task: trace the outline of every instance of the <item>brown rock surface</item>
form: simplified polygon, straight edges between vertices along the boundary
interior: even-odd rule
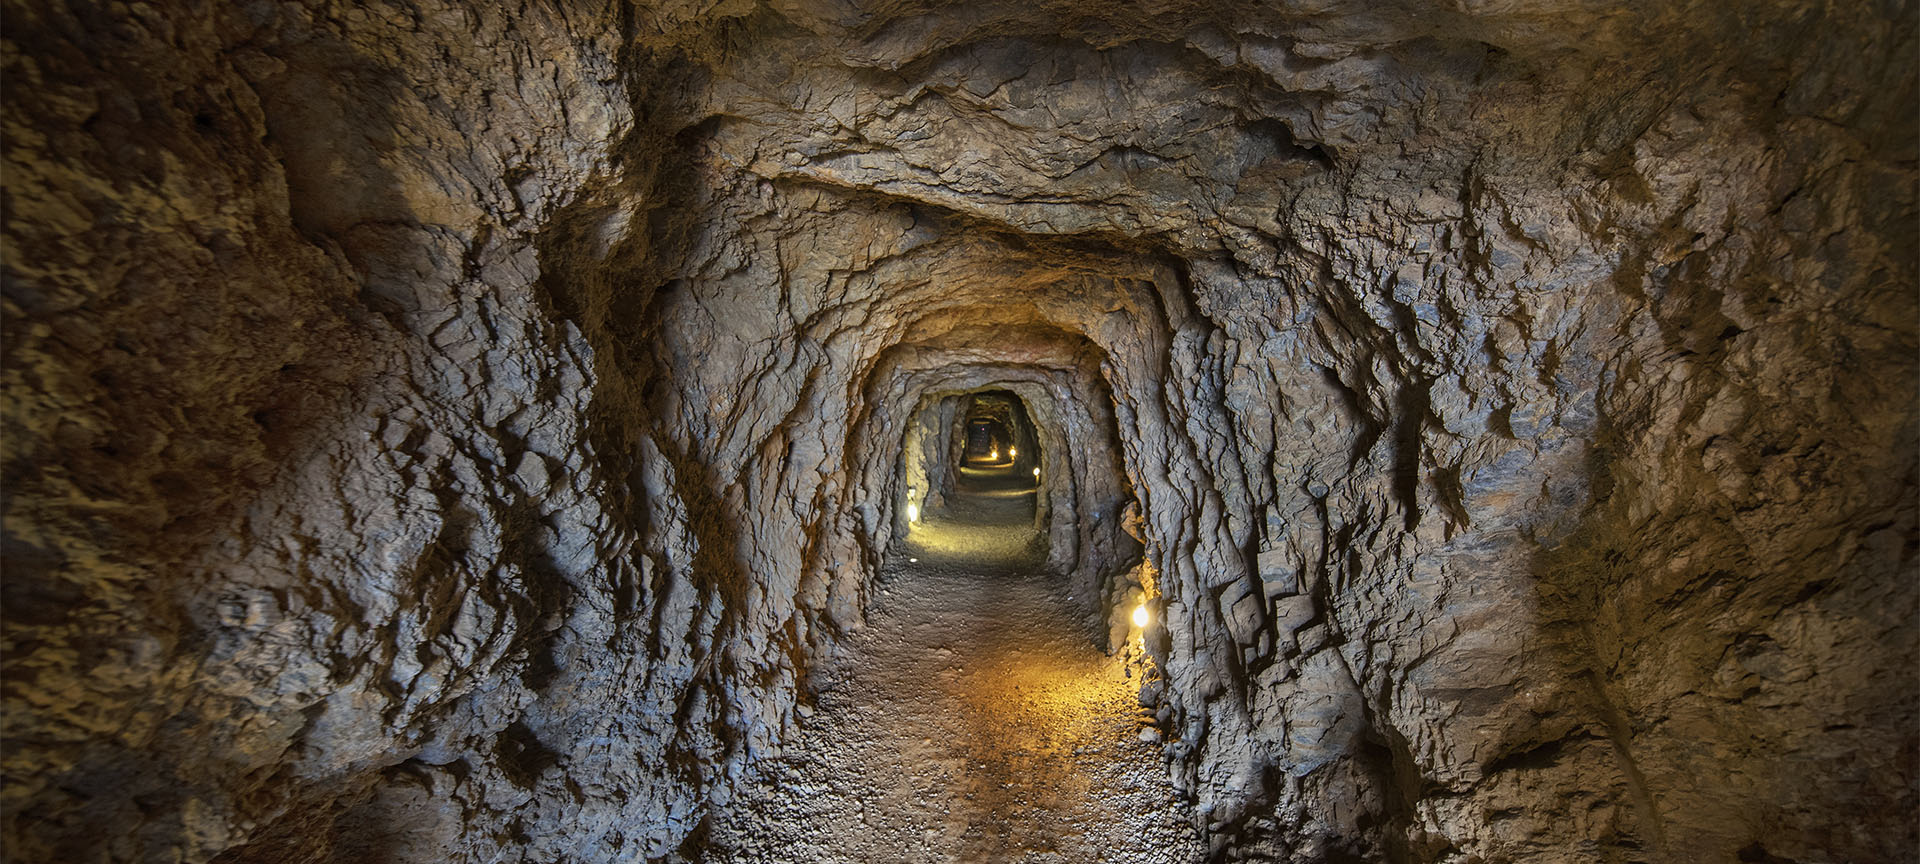
[[[1142,701],[1154,711],[1171,782],[1218,861],[1898,861],[1920,848],[1920,685],[1915,556],[1920,547],[1920,236],[1915,11],[1910,3],[1247,3],[371,2],[5,2],[3,279],[4,692],[0,852],[13,861],[623,861],[697,857],[786,746],[846,718],[801,718],[812,674],[857,650],[883,561],[900,551],[906,503],[950,469],[953,414],[973,393],[1013,393],[1040,449],[1045,561],[1092,635],[1148,595],[1160,614]]]

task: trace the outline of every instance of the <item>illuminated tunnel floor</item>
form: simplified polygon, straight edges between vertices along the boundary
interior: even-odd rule
[[[1044,555],[1040,536],[1033,526],[1035,487],[1031,477],[1018,477],[1009,463],[1002,467],[960,468],[958,488],[946,507],[927,514],[926,519],[913,527],[908,537],[909,557],[919,557],[924,564],[956,568],[980,576],[1035,569]],[[883,572],[883,581],[895,574]]]
[[[913,547],[884,564],[866,629],[851,638],[846,651],[815,675],[818,705],[762,783],[713,819],[704,862],[1145,862],[1187,864],[1205,857],[1162,765],[1160,744],[1142,741],[1143,715],[1123,664],[1097,650],[1076,617],[1061,581],[1039,569],[1031,524],[1031,496],[964,496],[915,531]]]

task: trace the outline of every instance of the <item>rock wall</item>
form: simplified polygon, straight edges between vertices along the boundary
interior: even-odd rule
[[[1114,611],[1142,579],[1160,612],[1148,642],[1169,763],[1222,860],[1896,861],[1920,844],[1915,669],[1917,248],[1914,10],[1904,3],[1841,5],[1161,4],[451,3],[7,4],[5,309],[4,852],[15,860],[567,860],[657,860],[698,848],[701,818],[782,741],[809,667],[860,619],[870,573],[903,519],[902,447],[932,401],[993,386],[1020,394],[1042,437],[1052,560]],[[1146,561],[1131,577],[1122,510],[1132,501]]]
[[[377,848],[399,860],[596,860],[665,854],[694,828],[703,799],[743,740],[725,728],[727,670],[716,668],[725,574],[694,572],[700,538],[670,455],[652,446],[634,412],[643,372],[601,352],[596,322],[556,315],[544,249],[565,205],[615,175],[644,190],[652,181],[618,169],[619,149],[642,147],[662,133],[637,128],[626,8],[607,3],[505,10],[454,5],[338,3],[112,7],[78,4],[8,4],[9,83],[23,94],[7,118],[6,857],[21,861],[365,860]]]

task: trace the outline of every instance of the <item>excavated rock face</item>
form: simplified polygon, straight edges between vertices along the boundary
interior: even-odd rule
[[[695,853],[702,821],[788,735],[809,668],[861,619],[868,578],[949,459],[953,423],[974,393],[1010,392],[1034,427],[1049,554],[1099,620],[1146,597],[1159,613],[1146,644],[1159,672],[1142,694],[1165,728],[1167,763],[1224,860],[1895,861],[1916,847],[1916,278],[1915,14],[1907,4],[1148,4],[468,3],[312,1],[236,4],[7,3],[5,287],[5,855],[17,861],[650,860]]]

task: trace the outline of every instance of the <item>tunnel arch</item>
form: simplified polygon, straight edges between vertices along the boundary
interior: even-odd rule
[[[1140,505],[1136,516],[1101,513],[1086,547],[1143,544],[1142,566],[1114,575],[1095,574],[1097,567],[1072,566],[1078,596],[1098,596],[1104,609],[1088,610],[1089,619],[1114,618],[1127,591],[1140,591],[1164,606],[1164,626],[1153,628],[1146,646],[1155,666],[1169,670],[1172,684],[1157,707],[1194,759],[1180,763],[1183,784],[1205,775],[1233,774],[1233,784],[1206,794],[1241,803],[1260,795],[1266,779],[1244,770],[1237,753],[1260,752],[1244,712],[1211,710],[1198,669],[1222,664],[1235,673],[1218,679],[1237,702],[1250,666],[1269,664],[1280,646],[1258,635],[1271,613],[1253,556],[1263,526],[1244,512],[1249,482],[1270,482],[1241,468],[1242,450],[1223,441],[1223,431],[1235,423],[1225,397],[1227,365],[1216,357],[1223,335],[1194,304],[1194,272],[1161,250],[1118,247],[1097,238],[1017,238],[989,230],[944,235],[878,261],[866,276],[882,287],[878,301],[860,314],[889,326],[862,335],[857,366],[863,385],[853,409],[848,455],[858,479],[848,486],[849,507],[860,515],[821,548],[860,549],[861,569],[842,578],[840,615],[855,618],[899,517],[901,488],[887,488],[874,450],[879,440],[897,440],[903,420],[890,416],[876,427],[871,420],[889,405],[916,404],[908,380],[895,369],[956,363],[991,363],[1077,369],[1085,384],[1067,389],[1111,412],[1121,474]],[[1239,632],[1252,643],[1223,657],[1207,645],[1233,642]]]
[[[863,460],[869,499],[903,502],[907,487],[935,488],[903,458],[912,440],[945,437],[912,431],[952,420],[939,418],[940,406],[981,391],[1004,390],[1017,395],[1030,414],[1038,440],[1042,484],[1035,514],[1036,525],[1047,532],[1048,567],[1068,577],[1076,598],[1103,598],[1107,586],[1130,570],[1141,552],[1137,539],[1125,532],[1123,515],[1134,501],[1110,411],[1111,402],[1087,344],[1058,331],[1064,347],[1047,360],[1017,365],[981,359],[972,353],[913,346],[902,348],[888,363],[879,390],[896,395],[868,402],[879,407],[859,440],[880,442]],[[904,509],[896,505],[869,524],[868,545],[882,556],[905,526]],[[1106,612],[1091,601],[1084,610],[1090,619],[1105,618]]]

